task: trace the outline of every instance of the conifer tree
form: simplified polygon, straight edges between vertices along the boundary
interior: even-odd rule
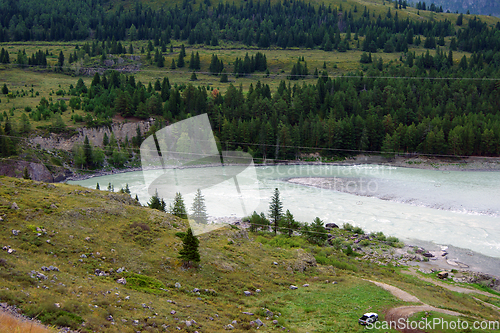
[[[183,219],[187,219],[187,215],[186,210],[183,199],[181,193],[177,192],[175,196],[173,205],[170,208],[170,212],[173,216],[174,215]]]
[[[288,237],[292,237],[293,231],[298,229],[299,228],[299,224],[296,220],[295,222],[294,216],[289,212],[288,208],[284,216],[281,220],[281,225],[284,230],[288,235]]]
[[[200,189],[198,189],[194,198],[192,208],[193,213],[190,217],[198,223],[202,223],[204,224],[208,223],[208,218],[206,210],[205,201]]]
[[[98,182],[97,182],[96,186],[96,190],[100,190],[100,186]]]
[[[159,197],[157,190],[155,191],[155,195],[153,195],[148,203],[149,208],[156,209],[161,211],[165,211],[166,204],[163,199]],[[128,183],[127,186],[128,188]]]
[[[193,235],[191,227],[189,228],[186,234],[183,238],[183,248],[179,252],[179,258],[183,260],[186,266],[192,266],[200,261],[200,256],[198,248],[199,244],[199,241],[196,236]]]
[[[278,226],[280,219],[281,221],[283,207],[279,195],[279,189],[275,188],[274,194],[271,200],[269,208],[269,216],[273,223],[273,228],[275,235],[277,232]]]

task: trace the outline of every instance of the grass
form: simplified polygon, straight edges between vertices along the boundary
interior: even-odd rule
[[[175,235],[186,230],[186,221],[158,211],[138,206],[128,195],[61,184],[46,184],[33,181],[0,177],[0,215],[4,220],[0,226],[0,246],[9,246],[16,251],[12,255],[0,250],[0,301],[15,305],[31,316],[37,316],[47,324],[75,327],[83,331],[134,332],[138,330],[156,332],[165,324],[187,331],[199,330],[198,326],[188,328],[184,322],[193,318],[207,332],[220,332],[224,326],[236,320],[235,332],[256,331],[249,323],[259,317],[268,326],[258,329],[265,332],[274,331],[273,319],[292,332],[357,332],[364,329],[357,324],[357,318],[369,310],[382,315],[387,309],[404,304],[385,291],[361,279],[381,280],[410,292],[429,304],[461,311],[468,315],[487,319],[495,318],[493,310],[482,307],[470,297],[449,292],[403,274],[391,266],[380,266],[343,254],[342,248],[313,246],[299,238],[273,237],[267,234],[250,234],[236,227],[228,227],[200,235],[201,262],[198,269],[185,269],[177,256],[183,242]],[[318,258],[318,266],[300,270],[301,255],[308,252]],[[261,308],[282,313],[281,317],[266,319]],[[60,271],[42,271],[41,266],[56,266]],[[128,283],[124,286],[115,281],[124,276]],[[10,210],[11,202],[16,202],[20,210]],[[96,276],[96,269],[106,272],[106,276]],[[18,237],[12,234],[11,229],[20,230]],[[241,313],[246,311],[256,313],[253,317]],[[299,286],[298,290],[289,290],[291,284]],[[245,296],[243,291],[252,291],[252,296]],[[43,273],[47,278],[37,277],[35,273]],[[341,234],[347,232],[340,229],[332,232]],[[125,268],[125,272],[118,273],[118,268]],[[54,203],[58,208],[49,208]]]
[[[299,57],[304,57],[311,75],[308,79],[296,81],[290,81],[292,85],[305,83],[314,84],[318,81],[312,75],[317,67],[321,76],[324,62],[329,76],[337,76],[361,70],[363,66],[358,62],[363,51],[356,49],[356,41],[351,40],[351,50],[343,53],[335,51],[327,52],[317,49],[312,50],[295,48],[282,50],[275,47],[263,50],[236,43],[222,41],[219,47],[207,47],[203,45],[189,45],[184,41],[172,41],[174,48],[173,54],[167,51],[164,55],[166,59],[164,69],[146,63],[145,54],[141,55],[141,70],[135,74],[136,80],[146,85],[164,77],[168,77],[172,85],[191,84],[198,86],[205,86],[225,92],[230,84],[243,87],[245,92],[251,84],[255,86],[258,81],[269,85],[272,91],[276,90],[281,80],[288,81],[287,77]],[[9,98],[4,95],[0,95],[0,112],[15,110],[13,119],[18,122],[25,107],[33,108],[40,103],[40,98],[44,97],[51,101],[55,101],[61,98],[69,98],[69,96],[58,96],[54,93],[60,90],[67,91],[71,84],[76,85],[78,78],[48,70],[23,69],[11,65],[0,65],[1,76],[0,85],[6,83],[11,92],[26,92],[24,97]],[[29,56],[39,49],[46,50],[55,55],[63,51],[67,60],[77,44],[81,46],[84,42],[61,43],[53,42],[19,42],[15,43],[0,43],[0,47],[5,48],[14,57],[18,50],[25,50]],[[267,78],[264,73],[257,72],[245,77],[235,78],[232,74],[235,59],[244,57],[247,52],[250,56],[257,52],[263,52],[266,56],[270,74]],[[224,63],[229,76],[229,83],[220,83],[220,77],[207,73],[212,54],[216,54]],[[200,52],[201,70],[197,72],[198,81],[190,81],[191,71],[187,68],[191,52]],[[177,59],[181,44],[186,44],[186,67],[180,69],[170,70],[171,59]],[[397,65],[401,53],[380,53],[373,54],[374,59],[382,58],[385,64],[392,62]],[[73,124],[70,120],[71,115],[75,114],[84,115],[83,111],[79,110],[72,111],[69,107],[62,117],[65,122],[73,127],[82,126],[83,123]],[[147,41],[124,41],[124,45],[127,49],[131,42],[135,47],[135,56],[139,54],[140,48],[147,45]],[[83,64],[90,67],[99,66],[99,57],[91,59],[87,57]],[[427,52],[422,43],[419,48],[411,44],[408,51],[415,51],[417,55]],[[49,120],[32,123],[32,127],[50,125],[53,120]],[[454,52],[454,59],[457,64],[464,55],[471,56],[463,52]],[[48,59],[50,65],[54,65],[57,60],[57,56]],[[92,78],[83,76],[84,82],[89,86]],[[69,65],[68,74],[73,72],[75,65]],[[450,38],[446,38],[445,49],[449,46]],[[34,95],[30,97],[32,88]],[[436,50],[430,50],[432,55]]]
[[[56,330],[50,329],[32,321],[28,321],[22,318],[16,317],[0,310],[0,332],[19,333],[52,333]]]

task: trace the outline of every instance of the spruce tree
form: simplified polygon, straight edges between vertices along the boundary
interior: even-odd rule
[[[165,211],[165,207],[166,205],[163,199],[159,197],[157,190],[155,191],[155,195],[153,195],[148,203],[149,208],[156,209],[161,211]]]
[[[23,171],[23,179],[28,179],[30,180],[31,178],[28,171],[27,167],[25,167]]]
[[[170,212],[173,216],[174,215],[183,219],[187,219],[187,215],[185,206],[182,197],[181,193],[177,192],[175,196],[173,205],[170,208]]]
[[[281,221],[283,207],[279,195],[279,189],[275,188],[274,194],[271,200],[269,208],[269,216],[273,223],[273,228],[275,235],[277,232],[278,226],[280,219]]]
[[[294,216],[289,212],[291,211],[287,210],[284,216],[281,220],[281,225],[284,231],[288,233],[288,237],[292,237],[293,231],[298,229],[299,228],[299,224],[296,220],[295,222]]]
[[[200,255],[198,250],[199,242],[196,236],[193,235],[191,227],[189,228],[186,234],[183,238],[183,248],[179,252],[179,258],[183,260],[186,266],[192,266],[193,263],[198,263],[200,260]]]
[[[100,190],[100,186],[98,182],[97,182],[96,186],[96,190]]]
[[[198,223],[208,224],[208,218],[206,210],[205,201],[200,189],[198,189],[194,198],[192,209],[193,213],[190,217]]]

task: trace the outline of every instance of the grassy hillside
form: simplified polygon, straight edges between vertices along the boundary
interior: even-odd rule
[[[363,312],[374,311],[382,315],[387,309],[404,304],[389,293],[362,279],[367,278],[385,281],[416,295],[429,304],[466,313],[468,317],[494,318],[495,312],[484,308],[470,297],[446,291],[404,274],[392,266],[380,266],[346,255],[340,250],[310,245],[300,238],[274,238],[268,234],[255,235],[235,227],[223,229],[200,236],[201,263],[199,268],[185,269],[177,257],[182,242],[175,234],[186,229],[186,222],[168,214],[142,207],[125,194],[91,190],[62,184],[55,185],[3,177],[0,181],[0,245],[5,248],[0,253],[0,301],[16,305],[25,313],[48,324],[79,328],[83,331],[134,332],[138,330],[149,332],[180,330],[186,332],[219,332],[234,321],[234,332],[256,331],[255,321],[259,318],[266,325],[258,330],[269,332],[284,326],[292,332],[362,332],[356,320]],[[314,265],[313,255],[326,265]],[[115,282],[122,277],[127,281],[126,285]],[[299,286],[298,290],[289,290],[291,284]],[[252,296],[245,296],[244,291],[250,291]]]

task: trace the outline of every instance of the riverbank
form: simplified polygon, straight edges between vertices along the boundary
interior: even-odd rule
[[[315,161],[292,160],[275,162],[274,160],[270,160],[266,163],[262,164],[255,164],[256,167],[261,167],[279,165],[320,165],[347,166],[371,164],[376,165],[398,167],[446,171],[500,171],[500,157],[463,157],[458,158],[453,157],[441,158],[422,156],[407,157],[403,156],[398,156],[391,158],[387,158],[380,155],[365,155],[361,154],[351,158],[347,158],[343,161],[327,162],[322,162],[320,158]],[[88,173],[73,173],[73,175],[59,182],[72,181],[77,181],[102,176],[130,172],[157,169],[159,168],[126,167],[122,169],[100,170],[89,170]],[[192,165],[184,168],[196,168],[209,167],[212,165]]]

